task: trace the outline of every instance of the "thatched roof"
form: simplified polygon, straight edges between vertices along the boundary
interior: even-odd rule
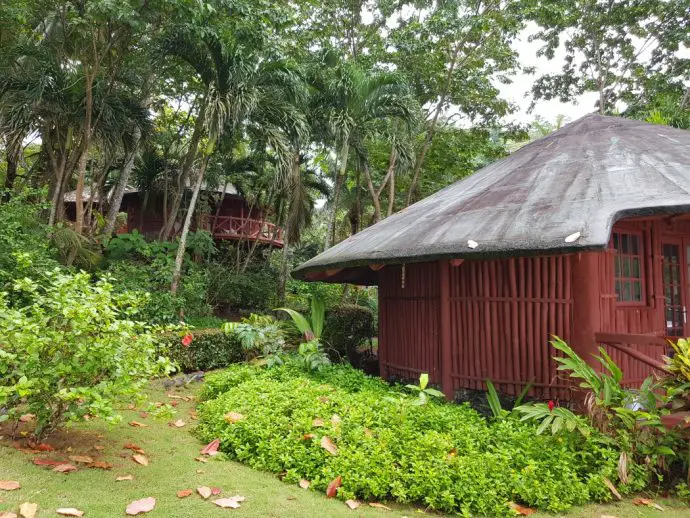
[[[314,277],[313,272],[330,270],[329,281],[376,282],[364,265],[424,261],[445,258],[469,258],[561,253],[576,250],[606,248],[613,224],[623,217],[690,212],[690,131],[615,117],[588,115],[488,166],[340,243],[300,266],[295,273],[298,278]]]

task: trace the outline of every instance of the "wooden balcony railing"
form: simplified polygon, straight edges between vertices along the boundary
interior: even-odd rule
[[[232,216],[217,216],[205,215],[202,217],[201,228],[209,231],[215,239],[228,239],[253,241],[257,240],[261,242],[268,243],[281,247],[283,246],[283,229],[280,227],[268,221]]]

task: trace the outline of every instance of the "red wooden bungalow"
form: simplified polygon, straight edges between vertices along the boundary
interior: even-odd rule
[[[506,393],[516,394],[530,381],[536,397],[568,399],[571,393],[566,382],[558,375],[549,338],[555,334],[567,340],[583,358],[590,359],[600,343],[622,367],[626,383],[637,384],[652,372],[666,350],[665,336],[689,336],[686,307],[690,293],[690,132],[621,118],[592,115],[582,118],[363,231],[300,266],[295,276],[309,280],[379,285],[379,360],[381,375],[413,378],[426,371],[450,398],[460,389],[482,389],[489,378]]]
[[[266,219],[266,211],[259,207],[251,207],[232,185],[215,189],[204,188],[202,192],[202,200],[199,205],[204,208],[194,223],[193,229],[204,229],[210,231],[215,240],[229,240],[258,241],[277,247],[283,247],[283,229]],[[119,232],[130,232],[136,230],[149,237],[156,237],[164,224],[163,200],[159,197],[146,198],[144,194],[133,188],[128,188],[123,196],[120,211],[127,213],[127,224]],[[67,217],[74,220],[76,200],[75,191],[65,194],[64,200]],[[87,203],[91,194],[87,189],[82,199]],[[173,233],[180,232],[181,223],[177,223]],[[95,198],[94,202],[97,206],[101,201]]]

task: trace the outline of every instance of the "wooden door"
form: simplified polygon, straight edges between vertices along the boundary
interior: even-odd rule
[[[686,243],[680,240],[664,240],[662,244],[663,262],[663,280],[665,303],[666,336],[686,336],[687,315],[685,303],[688,291],[686,271],[688,267],[686,249],[690,246],[690,242]]]

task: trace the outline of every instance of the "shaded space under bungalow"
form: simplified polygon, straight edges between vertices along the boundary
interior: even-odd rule
[[[549,340],[553,334],[562,337],[588,362],[601,344],[624,371],[624,383],[633,387],[658,368],[667,349],[667,338],[690,335],[686,309],[690,295],[690,132],[616,117],[588,115],[521,149],[344,241],[300,266],[292,275],[307,280],[379,286],[379,364],[381,376],[411,379],[426,371],[450,398],[463,389],[483,390],[489,378],[506,394],[517,394],[530,382],[532,397],[567,400],[573,396],[570,384],[558,374]]]

